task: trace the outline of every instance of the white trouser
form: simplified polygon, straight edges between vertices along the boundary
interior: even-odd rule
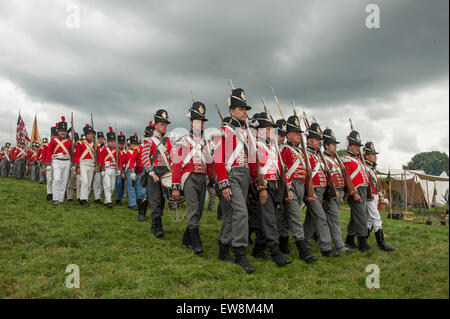
[[[112,202],[111,198],[115,188],[116,172],[115,168],[111,167],[106,167],[104,172],[102,172],[103,185],[105,198],[104,204]]]
[[[90,191],[90,189],[94,176],[95,172],[95,168],[94,163],[90,164],[89,162],[85,162],[81,161],[80,164],[80,196],[80,200],[88,200]]]
[[[94,199],[97,200],[101,198],[102,193],[103,189],[102,182],[102,177],[100,172],[96,172],[94,176],[93,187]]]
[[[46,174],[47,190],[47,194],[52,194],[52,189],[53,175],[52,166],[47,166],[46,169]]]
[[[373,194],[374,200],[372,201],[367,201],[368,224],[367,226],[370,230],[373,226],[373,231],[376,232],[380,229],[382,228],[382,222],[380,214],[378,208],[379,198],[379,194]]]
[[[56,201],[63,202],[67,184],[69,177],[71,164],[69,160],[60,160],[54,159],[53,161],[52,159],[53,177],[52,189],[53,195],[53,200]]]

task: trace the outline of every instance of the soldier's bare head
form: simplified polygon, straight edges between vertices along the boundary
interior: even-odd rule
[[[288,140],[292,142],[294,145],[298,145],[301,141],[301,133],[297,131],[292,131],[294,132],[289,132],[287,135]]]
[[[234,118],[241,122],[245,122],[245,121],[247,117],[247,108],[244,106],[239,106],[230,109],[230,115]]]
[[[167,129],[168,123],[166,122],[157,122],[155,125],[155,130],[159,132],[161,135],[165,135]]]

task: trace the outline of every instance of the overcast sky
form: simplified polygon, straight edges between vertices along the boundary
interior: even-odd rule
[[[13,140],[19,108],[30,133],[35,113],[42,136],[48,136],[50,127],[64,115],[69,119],[72,110],[78,132],[89,119],[92,111],[96,128],[106,131],[108,126],[117,123],[120,131],[142,135],[143,129],[158,108],[166,108],[172,121],[170,128],[187,127],[186,112],[191,103],[190,91],[207,105],[208,127],[216,127],[219,122],[213,105],[218,103],[223,113],[227,112],[228,79],[244,89],[252,111],[262,112],[263,96],[275,118],[279,117],[270,88],[273,84],[286,116],[291,114],[292,100],[311,117],[315,116],[323,128],[330,127],[345,148],[345,137],[349,131],[347,119],[351,117],[363,140],[372,140],[380,153],[379,162],[382,168],[399,168],[418,152],[434,150],[449,152],[449,33],[449,0],[346,1],[215,1],[208,0],[132,1],[95,0],[87,1],[10,1],[0,1],[0,142]],[[366,5],[376,2],[380,9],[380,28],[370,29],[366,27]],[[76,10],[79,10],[79,28],[72,28],[76,24]]]

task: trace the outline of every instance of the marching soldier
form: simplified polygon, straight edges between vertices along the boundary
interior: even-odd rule
[[[374,200],[367,202],[368,222],[367,226],[368,228],[368,237],[373,229],[374,230],[377,243],[379,249],[386,251],[393,251],[394,249],[386,244],[384,240],[384,236],[382,226],[382,222],[380,214],[378,208],[380,198],[377,178],[375,171],[378,151],[377,153],[372,142],[367,142],[363,149],[364,156],[368,170],[369,176],[371,179],[371,187]]]
[[[99,167],[97,167],[96,170],[92,187],[93,187],[94,199],[94,203],[99,204],[101,203],[101,198],[103,190],[102,175],[101,175]],[[105,146],[105,137],[103,132],[99,131],[97,134],[97,158],[100,153],[101,153]]]
[[[141,164],[140,170],[138,174],[136,174],[135,161],[132,160],[134,152],[137,151],[139,154],[139,149],[137,133],[135,131],[134,135],[129,138],[128,148],[127,148],[124,165],[125,165],[124,169],[126,173],[127,184],[128,194],[128,208],[135,210],[137,209],[137,202],[138,184],[140,185],[140,180],[142,173],[143,168]],[[136,183],[137,175],[139,175],[139,179],[138,183]],[[134,182],[131,178],[132,173],[134,174]],[[143,198],[147,197],[146,196],[146,188],[144,194]],[[133,166],[133,171],[131,170]]]
[[[19,180],[23,179],[23,178],[26,168],[27,151],[25,145],[25,141],[23,138],[19,138],[17,147],[13,149],[12,158],[12,159],[14,163],[14,174],[16,179]]]
[[[57,126],[57,137],[51,140],[48,146],[46,157],[46,163],[51,163],[52,171],[52,197],[55,206],[57,206],[64,202],[65,191],[70,172],[71,158],[72,156],[71,151],[72,141],[67,138],[67,123],[64,116],[62,116],[60,121]]]
[[[302,138],[299,118],[295,115],[288,117],[286,124],[287,142],[282,148],[281,155],[286,168],[285,176],[293,197],[291,201],[285,203],[285,218],[290,232],[294,238],[299,252],[299,257],[307,263],[315,262],[318,258],[311,254],[305,240],[305,236],[301,218],[301,208],[305,193],[306,168],[305,159],[306,157],[299,146]]]
[[[190,133],[182,138],[172,149],[172,195],[175,200],[179,200],[183,190],[187,205],[187,226],[183,236],[182,243],[193,250],[195,254],[201,254],[203,251],[199,230],[206,194],[206,190],[207,186],[206,177],[212,178],[210,150],[204,137],[204,127],[206,108],[202,102],[194,102],[192,106],[189,110],[190,114]]]
[[[38,176],[39,171],[37,161],[38,150],[38,146],[37,142],[33,142],[32,145],[31,150],[30,148],[27,152],[27,164],[29,168],[29,173],[30,181],[34,181],[39,179],[39,174]]]
[[[304,225],[305,241],[308,248],[314,233],[318,236],[318,243],[321,253],[325,257],[335,257],[340,255],[332,249],[331,240],[331,236],[325,213],[322,204],[324,195],[327,185],[327,179],[324,170],[324,164],[320,158],[319,153],[323,138],[320,127],[317,123],[312,123],[308,130],[307,140],[309,155],[309,160],[312,171],[312,180],[314,188],[314,198],[306,200],[307,208]]]
[[[91,187],[94,177],[96,171],[95,154],[94,142],[93,139],[96,133],[91,125],[87,124],[82,128],[86,139],[83,139],[77,144],[74,159],[74,163],[77,175],[80,181],[80,193],[79,191],[80,205],[83,206],[87,206],[89,205],[88,201]]]
[[[116,143],[116,137],[115,133],[111,127],[109,127],[109,131],[107,134],[107,146],[100,151],[98,155],[98,163],[100,166],[100,170],[102,178],[105,199],[104,202],[105,206],[112,209],[112,195],[114,191],[115,187],[116,176],[120,174],[120,157],[119,159],[119,164],[116,159],[116,154],[117,150]]]
[[[46,178],[44,173],[43,172],[43,152],[44,146],[48,144],[48,140],[47,138],[43,138],[42,141],[43,144],[39,148],[37,156],[38,162],[39,176],[39,180],[40,184],[42,184],[46,183]]]
[[[245,94],[241,88],[232,89],[232,93],[228,100],[228,105],[230,110],[231,122],[232,123],[222,126],[223,136],[217,138],[217,147],[214,153],[214,170],[216,173],[218,185],[218,189],[224,199],[221,203],[222,209],[222,226],[219,238],[219,244],[220,248],[219,259],[224,260],[231,260],[230,251],[230,245],[235,257],[234,262],[249,273],[255,272],[255,267],[251,265],[246,256],[246,248],[248,245],[248,212],[246,204],[250,180],[247,128],[246,124],[247,112],[251,107],[247,105]]]
[[[126,177],[125,175],[126,167],[123,167],[123,172],[122,170],[121,174],[116,177],[116,184],[115,199],[116,205],[120,205],[122,201],[123,196]],[[123,166],[126,162],[126,158],[127,152],[125,148],[126,138],[122,131],[117,137],[119,153],[119,157],[121,160],[121,166]]]
[[[250,163],[250,169],[253,180],[257,186],[259,194],[259,199],[257,203],[257,212],[261,229],[261,234],[265,240],[265,245],[269,250],[273,260],[277,266],[281,267],[293,262],[281,252],[279,240],[280,235],[277,228],[278,214],[278,207],[284,200],[289,201],[293,198],[284,198],[284,186],[282,181],[281,170],[282,170],[278,152],[276,146],[273,145],[273,135],[276,124],[269,119],[267,113],[263,112],[257,117],[258,127],[258,134],[256,143],[259,156],[259,168],[257,167],[258,163]],[[264,175],[264,185],[258,185],[257,179],[258,173]]]
[[[366,170],[360,152],[360,147],[362,147],[361,140],[359,132],[352,130],[347,138],[348,144],[347,152],[343,160],[344,164],[347,169],[347,173],[352,183],[357,190],[357,193],[348,197],[348,201],[351,211],[350,221],[347,228],[347,233],[346,244],[351,248],[357,248],[362,252],[370,251],[372,252],[376,251],[370,247],[367,242],[368,231],[367,227],[368,223],[367,214],[367,200],[372,201],[374,198],[368,198],[368,191],[367,191],[369,182]],[[356,235],[358,239],[358,246],[355,245],[354,240]]]
[[[337,141],[332,130],[328,128],[323,131],[325,153],[324,151],[324,157],[331,171],[332,181],[335,185],[336,191],[339,196],[336,200],[332,198],[329,190],[325,193],[323,206],[325,211],[331,235],[334,242],[336,251],[339,252],[352,253],[352,251],[345,246],[342,236],[340,225],[340,203],[344,195],[344,178],[342,175],[339,164],[336,158],[337,154],[336,153],[337,146],[340,142]]]
[[[42,152],[42,171],[45,176],[46,180],[46,186],[47,184],[46,191],[47,195],[46,200],[48,201],[52,201],[53,199],[52,195],[53,193],[52,187],[53,183],[53,173],[51,164],[52,163],[47,161],[48,149],[48,145],[50,144],[46,143],[48,144],[44,144]],[[51,141],[58,136],[57,129],[57,124],[53,127],[51,127],[50,140]]]
[[[6,178],[9,176],[10,168],[11,164],[11,160],[10,153],[11,153],[10,148],[11,144],[9,143],[5,143],[4,147],[2,149],[2,153],[1,151],[2,157],[0,168],[0,176]]]
[[[76,189],[76,196],[79,203],[80,199],[80,177],[77,173],[76,171],[75,160],[74,160],[71,166],[70,170],[70,174],[68,182],[67,187],[66,193],[68,201],[73,201],[74,186]],[[74,137],[75,143],[73,158],[75,159],[77,156],[77,147],[80,142],[78,133],[74,133]]]
[[[152,228],[154,235],[158,238],[163,237],[164,231],[163,233],[162,215],[164,207],[164,195],[160,179],[163,175],[171,169],[171,163],[170,154],[172,150],[171,142],[166,135],[167,126],[170,124],[167,111],[160,109],[154,115],[154,123],[155,130],[149,142],[143,145],[142,154],[142,161],[146,171],[149,176],[148,181],[148,192],[151,208]]]

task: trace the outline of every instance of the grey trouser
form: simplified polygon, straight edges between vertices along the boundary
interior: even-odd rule
[[[234,247],[248,246],[248,212],[246,203],[250,179],[249,174],[249,169],[245,167],[235,167],[230,170],[228,177],[231,187],[232,196],[229,202],[221,197],[222,215],[222,225],[219,237],[220,242],[225,245],[231,245]]]
[[[296,241],[301,240],[305,240],[304,231],[301,219],[301,207],[305,192],[305,185],[303,181],[298,179],[295,179],[290,186],[291,191],[293,195],[293,200],[289,202],[284,202],[284,214],[288,227],[288,229]],[[289,236],[288,232],[285,237]]]
[[[19,180],[23,179],[24,174],[26,169],[26,160],[24,159],[19,159],[15,162],[14,169],[14,174],[16,179]]]
[[[149,198],[151,218],[154,219],[162,216],[162,214],[165,204],[165,200],[163,191],[162,186],[160,180],[158,182],[154,182],[153,177],[150,175],[148,178],[147,190]],[[156,174],[161,178],[160,174]]]
[[[208,187],[208,211],[215,211],[215,199],[216,195],[215,190],[214,188]]]
[[[30,172],[29,177],[30,175],[30,180],[33,181],[39,180],[39,168],[36,162],[32,162],[30,165]]]
[[[286,212],[285,204],[278,204],[277,209],[277,226],[280,237],[289,237],[289,227],[287,219]]]
[[[329,195],[324,201],[323,207],[325,211],[327,220],[331,235],[335,245],[336,250],[345,246],[344,242],[342,238],[342,234],[340,226],[340,202],[344,195],[344,190],[341,188],[337,188],[336,190],[339,195],[339,199],[333,199]]]
[[[41,184],[44,184],[46,181],[46,176],[43,171],[42,164],[42,162],[40,166],[39,164],[39,180]]]
[[[268,196],[265,204],[261,204],[260,200],[258,200],[257,205],[257,215],[260,223],[261,233],[265,240],[266,247],[271,247],[279,244],[279,235],[277,226],[278,214],[277,204],[274,200],[275,185],[276,181],[269,181],[268,183],[267,190]]]
[[[0,171],[1,177],[5,177],[5,178],[9,176],[10,170],[10,161],[9,161],[5,159],[5,160],[2,161],[0,165]]]
[[[353,198],[353,196],[349,196],[348,201],[351,211],[350,221],[347,228],[347,234],[351,236],[365,237],[368,233],[367,225],[368,223],[367,212],[366,208],[367,202],[367,186],[361,186],[357,188],[361,198],[361,202],[356,202]]]
[[[189,229],[193,229],[199,227],[200,220],[202,216],[206,194],[206,174],[202,173],[191,173],[185,182],[184,187],[184,196],[186,201],[187,207],[186,216]]]
[[[325,193],[325,187],[315,187],[314,191],[317,197],[316,201],[310,202],[307,201],[307,208],[304,226],[305,238],[306,243],[308,247],[311,240],[315,232],[318,238],[318,245],[322,253],[323,252],[328,251],[332,249],[331,242],[331,238],[330,231],[328,225],[326,216],[322,206],[324,191]]]

